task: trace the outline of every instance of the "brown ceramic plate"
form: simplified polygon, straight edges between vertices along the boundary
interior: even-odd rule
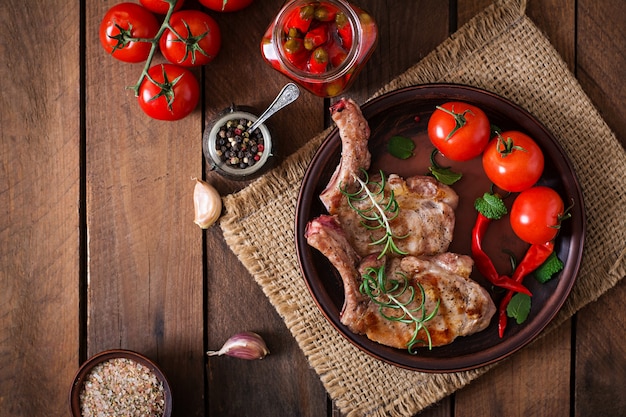
[[[544,173],[538,184],[550,186],[557,190],[565,202],[572,202],[572,218],[564,222],[556,241],[556,253],[565,264],[563,271],[546,284],[539,284],[533,277],[527,277],[524,282],[533,293],[532,306],[528,319],[519,326],[510,318],[504,338],[498,336],[496,315],[486,330],[471,336],[458,338],[451,344],[430,350],[421,347],[414,356],[405,350],[386,347],[348,330],[339,320],[344,298],[342,282],[337,272],[319,252],[307,245],[304,234],[307,222],[326,211],[318,199],[340,159],[341,145],[337,129],[332,131],[316,153],[303,179],[296,210],[296,247],[301,269],[307,285],[320,310],[334,327],[353,344],[374,357],[401,367],[427,372],[449,372],[471,369],[495,362],[511,354],[530,342],[544,329],[557,313],[570,293],[580,265],[583,247],[585,219],[582,194],[573,169],[565,153],[550,132],[529,113],[511,102],[495,94],[475,88],[461,85],[438,84],[410,87],[385,94],[363,105],[362,110],[371,128],[370,149],[372,156],[372,169],[398,174],[405,177],[428,172],[430,154],[433,148],[426,134],[428,120],[435,106],[451,100],[465,101],[483,109],[492,123],[504,130],[519,130],[532,136],[543,150],[546,161]],[[449,251],[470,255],[471,230],[477,214],[472,203],[490,189],[491,184],[483,173],[480,158],[460,163],[442,159],[437,162],[465,175],[453,187],[460,196],[454,238]],[[501,273],[510,273],[509,255],[501,249],[508,249],[520,260],[528,247],[511,232],[507,217],[491,225],[485,238],[485,248]],[[386,149],[388,141],[394,134],[412,138],[416,144],[414,156],[407,160],[400,160],[389,155]],[[474,269],[472,277],[488,289],[497,305],[503,292],[494,290]],[[513,199],[511,195],[506,201],[510,208]]]

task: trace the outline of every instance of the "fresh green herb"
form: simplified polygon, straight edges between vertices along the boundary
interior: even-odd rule
[[[415,148],[415,143],[409,138],[402,136],[394,136],[390,138],[387,147],[388,151],[391,155],[400,159],[407,159],[413,155],[413,151]]]
[[[442,167],[435,162],[435,157],[439,150],[434,149],[430,157],[431,165],[429,168],[430,174],[442,183],[447,185],[451,185],[455,183],[462,178],[462,174],[452,171],[450,167]]]
[[[490,193],[486,193],[481,197],[477,198],[474,203],[475,209],[481,213],[486,217],[492,220],[497,220],[507,214],[507,209],[502,199],[497,195]]]
[[[523,323],[527,318],[529,314],[531,306],[531,297],[526,294],[520,293],[516,293],[511,299],[506,309],[507,316],[516,320],[517,324]]]
[[[441,300],[437,300],[434,310],[427,314],[425,306],[426,296],[424,289],[420,283],[416,282],[419,293],[419,300],[416,296],[416,288],[410,284],[408,278],[403,273],[395,273],[400,279],[387,279],[384,265],[378,268],[371,267],[366,269],[360,288],[361,293],[370,297],[379,307],[379,313],[387,320],[410,324],[414,324],[415,328],[411,339],[407,344],[408,351],[412,354],[416,353],[414,348],[420,345],[427,345],[432,350],[432,341],[430,333],[425,324],[437,314]],[[424,330],[427,340],[418,339],[418,331]],[[385,314],[384,309],[393,309],[399,313],[395,315]],[[416,305],[412,308],[411,304]],[[405,298],[404,302],[401,298]]]
[[[544,283],[550,280],[554,275],[562,270],[564,266],[563,262],[558,258],[554,251],[552,252],[548,258],[534,271],[533,275],[540,283]]]
[[[378,259],[391,252],[401,255],[407,254],[398,247],[393,239],[404,239],[409,235],[399,236],[395,235],[390,224],[390,222],[398,216],[400,208],[395,197],[393,190],[391,190],[388,197],[385,194],[385,189],[386,179],[384,173],[380,170],[381,182],[370,181],[368,173],[362,169],[365,179],[355,178],[360,185],[359,191],[350,194],[346,189],[340,187],[341,192],[348,198],[348,202],[351,208],[356,211],[363,220],[361,223],[367,230],[374,230],[385,229],[385,234],[379,239],[375,240],[372,238],[371,246],[384,244],[383,250],[379,254]]]

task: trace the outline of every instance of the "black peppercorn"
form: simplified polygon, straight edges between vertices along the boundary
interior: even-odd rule
[[[258,128],[251,132],[245,130],[252,125],[252,121],[242,118],[227,121],[219,130],[217,134],[215,149],[218,151],[221,161],[230,167],[244,169],[254,165],[260,158],[264,150],[263,146],[264,142],[262,131]]]

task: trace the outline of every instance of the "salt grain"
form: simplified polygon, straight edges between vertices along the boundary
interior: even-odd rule
[[[82,417],[106,417],[125,416],[129,417],[138,416],[160,417],[164,415],[165,397],[163,385],[149,368],[132,360],[124,358],[114,358],[96,365],[86,378],[80,396]]]

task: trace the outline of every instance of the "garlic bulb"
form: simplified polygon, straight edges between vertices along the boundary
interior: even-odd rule
[[[201,229],[206,229],[218,220],[221,214],[222,208],[222,200],[217,190],[209,184],[195,177],[196,183],[194,190],[194,201],[195,217],[194,221]]]
[[[250,360],[259,359],[263,359],[266,355],[270,353],[264,341],[261,336],[253,332],[242,332],[234,335],[228,339],[219,351],[208,351],[207,356],[218,356],[225,355],[242,359]]]

